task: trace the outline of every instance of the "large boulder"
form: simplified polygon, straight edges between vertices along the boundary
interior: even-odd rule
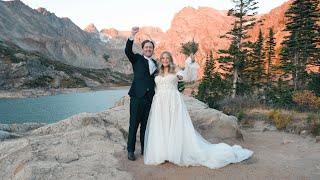
[[[69,179],[133,179],[133,175],[123,170],[116,153],[121,152],[125,152],[129,117],[129,97],[124,97],[114,107],[98,113],[81,113],[56,123],[43,126],[29,132],[26,136],[15,139],[10,139],[0,142],[0,177],[4,179]],[[218,111],[208,108],[206,105],[195,99],[190,97],[184,97],[194,124],[197,130],[210,132],[219,138],[235,138],[237,134],[238,128],[235,117],[225,115]]]
[[[242,135],[237,123],[237,118],[233,116],[229,116],[217,110],[209,108],[206,104],[194,98],[188,96],[184,96],[184,100],[188,109],[189,113],[194,125],[197,130],[206,134],[210,134],[210,136],[220,139],[220,140],[230,138],[238,139],[242,139]],[[106,116],[111,116],[122,128],[126,130],[128,129],[129,116],[129,105],[130,99],[127,95],[116,102],[115,107],[103,112]]]
[[[122,131],[118,129],[111,118],[99,114],[87,113],[82,113],[59,122],[41,127],[33,131],[27,136],[17,139],[4,141],[0,143],[0,176],[4,179],[69,179],[133,179],[131,175],[121,170],[117,159],[114,155],[115,152],[123,151],[125,147],[125,142]]]

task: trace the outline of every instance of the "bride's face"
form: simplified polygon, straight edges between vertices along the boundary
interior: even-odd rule
[[[170,63],[170,58],[168,54],[163,54],[163,55],[160,60],[161,60],[161,62],[164,67],[168,67]]]

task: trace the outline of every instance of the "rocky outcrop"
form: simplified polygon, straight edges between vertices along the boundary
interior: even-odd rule
[[[47,125],[31,131],[29,135],[16,139],[7,140],[0,143],[0,174],[2,178],[7,179],[112,179],[133,179],[132,175],[122,170],[120,163],[114,154],[121,152],[125,153],[127,135],[129,111],[129,97],[124,97],[114,107],[99,113],[82,113],[56,123]],[[196,128],[201,132],[204,130],[209,131],[215,135],[220,139],[230,138],[235,139],[239,131],[235,117],[228,116],[218,111],[209,108],[204,104],[193,98],[189,97],[184,97]]]
[[[91,33],[98,34],[99,32],[95,25],[92,23],[88,25],[84,30],[87,32]]]
[[[199,64],[203,64],[203,59],[210,50],[216,51],[219,49],[227,47],[229,43],[225,39],[221,39],[220,36],[225,34],[231,27],[231,23],[234,22],[232,18],[227,16],[226,12],[216,10],[212,8],[206,7],[192,8],[194,7],[185,7],[176,14],[171,22],[171,27],[166,33],[164,40],[160,43],[157,52],[159,53],[165,49],[171,51],[173,54],[177,63],[183,65],[186,58],[181,52],[180,54],[181,43],[184,43],[193,40],[193,39],[199,43],[199,50],[196,58]]]
[[[111,59],[117,56],[112,54],[114,53],[109,51],[107,45],[94,33],[85,31],[77,26],[68,18],[58,18],[55,14],[48,11],[45,8],[33,9],[27,6],[19,0],[12,1],[0,1],[0,40],[11,42],[25,50],[30,51],[37,51],[53,60],[77,67],[99,69],[110,67],[108,63],[104,58],[104,54],[108,54]],[[91,25],[91,30],[95,32],[98,31]],[[129,73],[131,71],[125,70]],[[120,67],[124,69],[126,67]]]
[[[45,125],[44,123],[24,123],[20,124],[0,124],[0,141],[7,139],[9,139],[18,138],[26,135],[32,131],[32,130],[36,129]]]
[[[91,87],[103,86],[128,85],[131,80],[131,76],[126,74],[119,73],[113,69],[108,68],[102,69],[93,69],[79,68],[52,60],[38,53],[31,53],[24,50],[7,42],[0,41],[0,90],[10,90],[31,89],[38,88],[53,89],[68,88]]]

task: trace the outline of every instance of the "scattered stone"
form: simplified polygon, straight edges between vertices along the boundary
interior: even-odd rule
[[[293,143],[295,141],[289,140],[285,140],[287,139],[283,140],[282,144],[287,145],[285,144]]]
[[[302,130],[300,133],[301,136],[305,137],[309,134],[307,130]]]
[[[264,132],[267,131],[277,131],[277,128],[273,125],[268,125],[264,127],[262,131]]]
[[[13,133],[12,133],[5,131],[0,130],[0,141],[2,141],[6,139],[8,139],[19,138],[20,136],[20,135]]]
[[[0,130],[10,132],[19,134],[23,134],[38,128],[43,126],[47,124],[45,123],[24,123],[20,124],[0,124]]]

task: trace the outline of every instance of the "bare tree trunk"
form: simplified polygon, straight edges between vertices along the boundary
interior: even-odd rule
[[[298,80],[298,67],[297,69],[298,63],[298,56],[299,55],[295,54],[294,59],[294,64],[295,64],[294,68],[295,70],[293,79],[294,83],[294,91],[298,90],[297,89],[298,84],[297,86]]]
[[[235,98],[236,94],[237,83],[238,79],[238,72],[237,68],[235,68],[233,74],[233,80],[232,93],[231,97],[234,98]]]

